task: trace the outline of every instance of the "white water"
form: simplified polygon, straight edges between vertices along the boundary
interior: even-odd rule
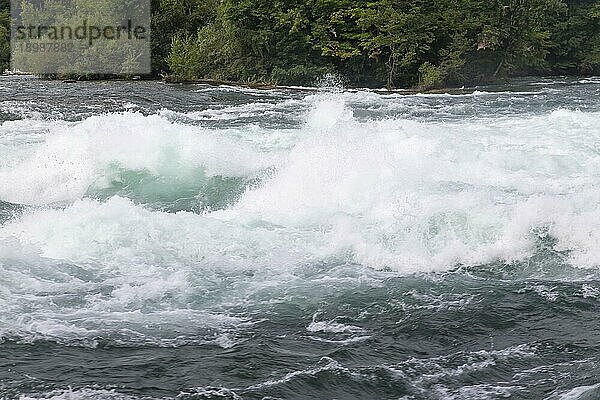
[[[196,340],[198,329],[214,329],[206,338],[227,344],[231,330],[253,322],[196,310],[233,300],[250,292],[302,279],[298,270],[317,263],[354,263],[401,273],[446,270],[459,264],[478,265],[496,261],[519,261],[533,255],[540,235],[548,234],[557,239],[556,250],[569,250],[568,261],[576,267],[597,267],[600,263],[600,155],[597,144],[600,137],[600,113],[558,109],[544,114],[424,121],[399,118],[357,118],[347,102],[377,103],[377,107],[391,107],[373,93],[313,94],[304,99],[310,106],[300,128],[264,129],[254,125],[220,129],[185,125],[170,119],[168,114],[145,116],[134,111],[90,117],[80,122],[24,120],[2,124],[0,140],[0,200],[38,206],[0,227],[0,267],[2,271],[0,337],[16,337],[29,341],[41,338],[95,345],[92,338],[108,335],[118,342],[151,342],[167,346]],[[199,169],[206,176],[261,177],[261,184],[250,188],[227,209],[201,214],[152,211],[133,199],[114,197],[104,202],[84,198],[89,189],[106,187],[115,177],[110,174],[114,166],[170,179],[187,180]],[[210,110],[201,117],[229,118],[229,111]],[[246,106],[247,113],[260,113],[255,107]],[[228,292],[215,301],[214,292]],[[44,207],[61,202],[65,208]],[[411,100],[407,97],[394,104],[398,106]],[[231,276],[239,283],[226,285]],[[125,324],[127,331],[114,331]]]

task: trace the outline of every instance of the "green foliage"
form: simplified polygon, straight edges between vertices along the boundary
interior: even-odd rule
[[[346,77],[351,84],[436,87],[449,84],[479,83],[510,75],[549,70],[548,58],[551,34],[544,23],[553,18],[566,15],[566,5],[560,0],[441,0],[434,2],[427,0],[375,0],[368,2],[357,0],[313,0],[304,2],[268,0],[224,0],[219,9],[222,17],[238,29],[233,35],[242,43],[249,38],[239,56],[252,68],[261,66],[257,76],[261,79],[298,83],[313,80],[320,71],[335,72]]]
[[[9,4],[8,0],[0,0],[0,74],[9,67],[10,55],[10,15]]]
[[[81,77],[96,78],[105,74],[115,73],[126,76],[131,76],[147,67],[150,60],[146,45],[140,41],[132,41],[118,40],[97,41],[84,48],[80,48],[76,51],[47,52],[43,51],[17,51],[13,53],[13,65],[20,69],[41,74],[62,77]],[[31,0],[22,0],[19,5],[20,10],[18,23],[24,26],[64,26],[75,27],[83,23],[87,26],[103,26],[104,21],[121,21],[127,10],[127,4],[120,1],[90,0],[46,1],[43,7]],[[20,42],[23,47],[30,45],[42,46],[65,45],[80,46],[75,40],[66,38],[59,42],[47,36],[34,39],[28,38]],[[152,11],[148,8],[138,7],[136,12],[150,17]]]
[[[449,85],[479,84],[517,75],[534,74],[600,74],[600,3],[596,0],[435,0],[211,0],[152,0],[152,23],[153,69],[155,74],[167,73],[180,80],[208,79],[310,85],[327,73],[339,74],[352,85],[435,88]],[[0,67],[6,66],[8,58],[8,0],[0,0]]]
[[[551,44],[548,59],[556,72],[571,74],[600,74],[600,4],[595,0],[570,0],[569,4],[568,17],[555,19],[548,23],[551,34]]]
[[[172,49],[167,61],[171,69],[177,78],[183,80],[189,80],[207,78],[222,80],[242,80],[248,69],[244,67],[241,55],[244,51],[238,36],[233,27],[223,23],[215,22],[205,26],[194,36],[186,34],[178,34],[173,38]]]
[[[420,66],[419,71],[419,86],[424,89],[429,89],[436,88],[442,85],[444,81],[445,70],[441,67],[437,67],[433,65],[428,62],[426,62]]]
[[[169,69],[167,59],[171,51],[171,46],[176,36],[183,37],[191,35],[195,36],[199,29],[214,21],[217,14],[218,0],[152,0],[152,40],[153,70],[157,73],[164,72]]]

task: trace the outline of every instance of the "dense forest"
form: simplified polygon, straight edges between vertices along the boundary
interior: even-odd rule
[[[0,0],[0,72],[4,71],[8,67],[10,56],[10,49],[9,45],[10,39],[10,21],[9,0]]]
[[[311,84],[323,74],[330,72],[340,74],[350,85],[427,88],[488,82],[518,75],[581,74],[600,74],[600,0],[274,0],[153,0],[153,70],[156,76],[163,75],[175,80],[212,79],[252,83]],[[9,0],[0,0],[0,69],[8,66]]]

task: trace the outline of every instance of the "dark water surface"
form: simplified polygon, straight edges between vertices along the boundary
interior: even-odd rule
[[[102,82],[67,84],[20,77],[0,77],[0,399],[500,399],[600,399],[600,79],[561,78],[519,81],[507,86],[468,89],[449,94],[407,96],[360,91],[279,89],[271,91],[148,82]]]

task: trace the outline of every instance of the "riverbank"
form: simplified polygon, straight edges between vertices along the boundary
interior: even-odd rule
[[[525,81],[563,80],[575,82],[588,79],[595,79],[596,75],[552,75],[530,76],[517,76],[505,79],[500,79],[485,85],[462,86],[460,87],[452,86],[430,89],[416,87],[391,89],[385,88],[359,87],[342,84],[343,79],[336,77],[322,78],[320,84],[313,86],[285,85],[258,82],[256,83],[240,82],[224,80],[206,79],[178,80],[170,76],[157,77],[143,76],[129,78],[117,77],[89,78],[63,79],[51,77],[42,77],[20,72],[8,74],[0,74],[0,77],[30,77],[42,80],[59,81],[69,84],[81,82],[127,82],[144,81],[160,82],[170,85],[205,85],[215,87],[227,87],[267,91],[278,89],[311,92],[315,92],[329,86],[339,88],[343,87],[345,91],[353,92],[364,91],[380,94],[414,95],[421,94],[442,94],[461,95],[473,93],[484,88],[501,88],[505,86]]]

